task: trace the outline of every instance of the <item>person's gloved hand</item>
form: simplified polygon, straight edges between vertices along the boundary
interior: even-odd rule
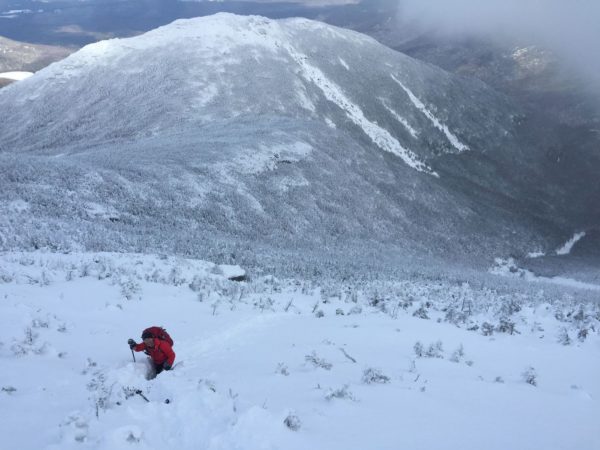
[[[164,362],[166,363],[163,363],[163,369],[166,370],[171,370],[172,368],[172,367],[168,362]]]
[[[137,344],[134,340],[130,338],[128,341],[128,343],[131,349],[133,349]]]

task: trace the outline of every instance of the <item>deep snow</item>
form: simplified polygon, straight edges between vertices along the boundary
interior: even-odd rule
[[[233,269],[199,261],[131,254],[51,254],[39,253],[6,253],[0,256],[0,313],[3,318],[0,340],[0,411],[3,448],[52,449],[347,449],[561,449],[596,450],[600,445],[597,420],[600,414],[598,303],[578,303],[576,290],[565,290],[560,298],[543,284],[535,295],[507,294],[445,281],[404,280],[360,286],[277,279],[267,276],[236,284],[224,278]],[[179,367],[146,381],[147,366],[141,353],[134,364],[126,341],[150,325],[164,325],[174,338]],[[499,331],[503,320],[513,323],[514,334]],[[299,426],[295,431],[284,425],[285,419]],[[150,402],[132,393],[139,388]]]

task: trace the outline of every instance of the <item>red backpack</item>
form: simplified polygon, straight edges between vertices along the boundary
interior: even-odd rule
[[[157,326],[153,326],[145,329],[142,334],[142,339],[146,335],[150,335],[155,338],[168,342],[171,346],[175,345],[172,339],[165,329]]]

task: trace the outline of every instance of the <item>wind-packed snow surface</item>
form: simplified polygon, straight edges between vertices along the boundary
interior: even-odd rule
[[[524,246],[550,248],[572,230],[560,210],[560,188],[543,176],[544,159],[519,135],[519,111],[505,98],[480,83],[456,77],[386,48],[364,35],[304,19],[275,20],[222,14],[209,17],[178,21],[134,38],[107,40],[86,47],[71,56],[0,92],[0,249],[37,248],[167,252],[205,257],[218,239],[224,254],[244,255],[244,247],[260,245],[285,250],[340,248],[350,255],[379,244],[416,253],[502,255]]]
[[[299,279],[281,280],[268,275],[237,284],[224,276],[241,270],[200,261],[132,254],[55,254],[37,253],[5,253],[0,256],[0,313],[3,318],[0,340],[0,428],[3,448],[28,450],[55,449],[287,449],[445,449],[452,450],[561,449],[596,450],[600,445],[597,419],[600,414],[600,312],[597,302],[590,302],[576,289],[559,290],[538,283],[532,291],[523,283],[509,292],[476,287],[467,282],[419,279],[371,283],[315,283]],[[150,325],[164,325],[175,340],[176,368],[151,380],[144,354],[137,353],[135,363],[126,342],[131,337],[139,341],[141,330]]]

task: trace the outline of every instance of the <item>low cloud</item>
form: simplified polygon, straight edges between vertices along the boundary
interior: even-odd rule
[[[400,0],[399,16],[401,21],[416,24],[450,34],[478,34],[519,39],[548,47],[559,55],[600,86],[600,0],[409,0]]]

